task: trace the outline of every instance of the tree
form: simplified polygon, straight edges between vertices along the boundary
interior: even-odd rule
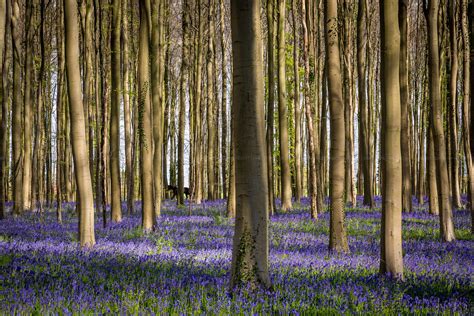
[[[140,18],[138,64],[138,82],[139,104],[139,117],[140,155],[141,189],[142,203],[142,227],[144,231],[151,231],[155,223],[155,214],[153,210],[153,159],[152,126],[151,119],[152,115],[150,97],[149,54],[149,36],[150,32],[149,17],[150,4],[149,0],[140,0]]]
[[[180,90],[179,119],[179,123],[178,130],[179,134],[178,139],[178,197],[177,195],[178,205],[184,205],[184,146],[185,136],[184,132],[185,126],[186,102],[186,92],[188,81],[188,67],[189,43],[190,13],[190,5],[188,0],[183,0],[182,23],[182,36],[181,69]]]
[[[301,160],[302,154],[301,137],[302,139],[301,130],[301,116],[300,93],[299,63],[299,29],[297,23],[297,0],[292,0],[292,10],[293,32],[293,36],[294,44],[293,48],[294,78],[294,112],[295,126],[294,139],[295,153],[294,157],[295,169],[295,195],[297,202],[300,202],[302,194],[302,183]]]
[[[269,250],[268,237],[268,188],[264,130],[264,103],[262,39],[260,21],[260,1],[242,0],[231,0],[231,9],[232,42],[233,52],[233,98],[235,138],[235,173],[237,213],[236,215],[231,268],[231,289],[243,285],[248,285],[252,288],[263,287],[270,288],[270,281],[268,269],[268,254]],[[252,138],[252,142],[247,141]]]
[[[153,117],[153,128],[154,150],[153,159],[154,181],[154,213],[157,218],[161,214],[162,184],[162,161],[163,139],[162,135],[163,129],[163,124],[162,120],[163,112],[162,100],[163,86],[161,81],[162,75],[161,59],[163,54],[161,42],[161,39],[163,12],[162,0],[151,0],[152,10],[151,18],[152,20],[151,45],[151,51],[150,55],[152,56],[151,67],[151,85]]]
[[[22,125],[21,74],[21,41],[20,37],[21,33],[20,24],[20,11],[19,0],[14,0],[12,3],[12,8],[11,25],[12,29],[11,33],[12,37],[13,75],[12,115],[12,125],[11,129],[12,147],[12,175],[13,183],[12,187],[13,193],[13,203],[14,201],[13,212],[14,216],[20,215],[22,211],[22,179],[23,175],[22,166]]]
[[[112,78],[111,82],[112,86],[111,100],[110,135],[110,149],[109,153],[110,161],[111,187],[111,212],[113,222],[120,222],[122,218],[121,205],[120,165],[120,138],[119,134],[120,116],[120,97],[122,93],[121,58],[121,0],[114,0],[112,8],[112,25],[111,42]]]
[[[215,107],[214,84],[214,65],[213,61],[215,52],[214,41],[215,30],[214,15],[215,9],[214,0],[209,0],[208,3],[209,10],[208,15],[208,29],[207,64],[207,123],[208,127],[207,148],[207,168],[208,190],[208,199],[212,200],[217,198],[216,188],[215,165],[214,155],[215,157],[216,131]]]
[[[452,218],[452,207],[450,199],[449,181],[446,157],[446,149],[442,118],[442,113],[440,92],[439,59],[438,30],[438,18],[439,0],[428,0],[428,6],[424,8],[428,26],[428,48],[429,70],[429,87],[431,107],[431,121],[433,125],[434,151],[434,156],[436,160],[436,178],[438,193],[440,220],[440,227],[442,239],[447,242],[455,240],[454,229]]]
[[[268,173],[268,186],[269,192],[268,196],[269,200],[270,214],[273,214],[274,210],[274,191],[273,184],[274,180],[273,173],[274,164],[273,163],[274,141],[274,127],[275,85],[274,81],[275,77],[275,53],[274,49],[275,33],[274,8],[275,0],[267,0],[267,18],[268,30],[267,53],[268,53],[267,60],[268,91],[266,126],[267,159]]]
[[[325,0],[325,17],[326,55],[328,71],[328,82],[330,117],[331,142],[330,155],[330,216],[330,230],[329,249],[338,252],[345,252],[349,251],[344,223],[344,175],[345,153],[344,149],[345,139],[344,112],[344,106],[342,96],[342,87],[339,45],[337,5],[337,0]]]
[[[409,85],[408,80],[409,76],[408,71],[408,48],[407,44],[408,30],[407,22],[408,0],[401,0],[399,3],[399,16],[400,38],[400,62],[399,66],[400,72],[401,124],[401,149],[404,154],[402,158],[402,210],[408,212],[412,211],[412,196],[411,173],[411,162],[412,158],[410,154],[409,115]]]
[[[369,117],[368,117],[370,109],[367,100],[367,88],[366,84],[367,80],[366,69],[367,41],[367,30],[366,26],[367,22],[367,4],[365,0],[361,0],[358,4],[357,33],[357,58],[358,80],[358,86],[360,129],[359,141],[361,145],[359,148],[361,149],[360,153],[362,161],[362,170],[364,187],[363,188],[364,196],[363,203],[371,208],[374,208],[371,167],[371,159],[370,138]]]
[[[381,252],[380,273],[390,273],[395,278],[403,278],[402,235],[401,222],[402,200],[402,182],[400,129],[401,125],[400,78],[400,33],[398,15],[398,0],[381,0],[380,5],[380,16],[381,26],[380,30],[381,42],[381,69],[380,76],[382,100],[382,149],[381,153],[382,167],[382,216],[381,239]]]
[[[5,129],[7,114],[5,110],[6,100],[5,96],[6,92],[6,84],[5,84],[7,72],[3,72],[6,67],[7,54],[6,52],[7,48],[6,44],[7,40],[7,27],[9,19],[9,1],[0,1],[0,104],[1,110],[0,114],[1,118],[0,123],[0,220],[5,219],[5,190],[4,186],[5,180],[5,169],[4,169],[6,157],[6,149],[4,145],[6,140]]]
[[[286,0],[278,0],[278,8],[279,12],[278,17],[278,74],[278,106],[279,128],[280,161],[281,167],[281,190],[282,210],[286,211],[292,208],[291,176],[290,174],[289,153],[288,122],[288,111],[286,103],[287,102],[285,64],[286,59],[285,54],[286,43],[285,42],[285,28],[286,6]]]
[[[78,194],[78,204],[80,211],[80,225],[79,229],[80,243],[82,247],[92,247],[95,243],[93,198],[91,176],[89,168],[89,159],[87,151],[84,112],[81,93],[81,82],[79,62],[79,34],[77,16],[77,2],[74,0],[64,0],[65,49],[66,66],[67,84],[68,90],[71,132],[71,139],[74,163],[76,183]]]

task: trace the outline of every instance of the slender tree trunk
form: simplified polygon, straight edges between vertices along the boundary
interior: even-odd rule
[[[79,34],[77,16],[77,2],[74,0],[64,0],[65,47],[66,68],[68,89],[71,131],[71,139],[74,163],[76,182],[78,193],[78,203],[80,210],[80,226],[79,231],[81,247],[90,247],[95,244],[93,199],[92,186],[87,150],[84,113],[81,92],[81,83],[79,61]]]
[[[448,103],[448,114],[449,129],[448,129],[450,145],[449,159],[451,162],[451,172],[452,178],[451,185],[451,189],[453,204],[454,208],[461,208],[461,203],[459,181],[459,161],[457,157],[458,156],[457,117],[457,84],[458,62],[458,43],[457,36],[458,32],[457,27],[456,1],[449,1],[449,11],[448,15],[449,25],[449,31],[451,55],[450,57],[451,61],[449,79],[449,88],[448,92],[449,96]]]
[[[221,134],[221,145],[222,169],[221,173],[222,179],[222,184],[224,199],[226,196],[228,191],[227,188],[227,174],[228,170],[227,165],[227,110],[227,62],[226,53],[225,30],[225,11],[224,0],[219,0],[220,6],[220,29],[221,51],[222,82],[221,91],[222,95],[221,104],[221,115],[222,119]]]
[[[431,118],[433,125],[434,150],[436,161],[436,174],[439,202],[440,224],[441,236],[444,241],[449,242],[455,240],[454,229],[452,218],[452,207],[450,199],[449,181],[446,157],[446,149],[443,126],[440,91],[438,30],[438,11],[439,5],[438,0],[429,0],[428,7],[426,12],[428,28],[428,47],[429,69],[430,96],[431,108]]]
[[[366,26],[367,22],[367,8],[365,0],[360,0],[358,6],[357,31],[358,40],[357,45],[358,85],[360,127],[359,141],[361,144],[360,148],[362,149],[360,153],[362,161],[362,169],[364,188],[364,198],[363,203],[373,209],[374,205],[371,170],[370,162],[371,164],[370,134],[369,117],[368,117],[370,109],[367,100],[367,88],[366,84],[367,80],[366,71],[367,41],[367,30]]]
[[[122,93],[121,68],[121,9],[121,0],[114,0],[112,8],[113,12],[112,17],[111,47],[112,75],[111,107],[110,122],[110,151],[109,151],[111,182],[111,216],[113,222],[120,222],[122,219],[121,200],[120,169],[120,138],[119,134],[120,122],[120,97]]]
[[[208,190],[208,199],[212,200],[216,198],[215,185],[216,180],[214,167],[215,163],[214,158],[216,132],[215,119],[215,109],[214,86],[213,73],[214,75],[213,60],[215,52],[214,49],[214,36],[215,32],[214,13],[214,0],[209,0],[208,5],[209,10],[208,15],[208,29],[209,27],[208,36],[207,59],[207,125],[208,129],[207,148],[207,168]]]
[[[296,189],[295,196],[297,202],[299,203],[302,196],[302,188],[301,181],[302,177],[301,168],[301,158],[302,154],[301,139],[301,116],[300,93],[299,63],[299,33],[297,17],[298,12],[297,0],[292,0],[292,10],[293,32],[294,44],[293,48],[294,76],[294,112],[295,124],[294,139],[295,153],[294,157],[295,165],[295,184]]]
[[[163,139],[162,135],[163,127],[163,123],[162,119],[163,113],[162,99],[163,87],[161,80],[162,76],[161,58],[163,53],[160,41],[162,29],[161,21],[163,17],[161,0],[152,0],[152,14],[151,51],[150,55],[152,56],[151,69],[151,87],[152,97],[153,119],[153,128],[154,150],[153,162],[154,178],[154,209],[155,217],[159,217],[161,214],[162,186],[162,155]]]
[[[342,96],[342,86],[339,47],[339,39],[337,7],[337,0],[325,0],[325,20],[326,50],[328,73],[328,80],[329,102],[331,121],[330,127],[331,133],[330,166],[330,197],[331,201],[330,210],[330,227],[329,250],[337,252],[347,252],[349,251],[344,223],[344,178],[345,173],[344,168],[345,159],[344,150],[345,131],[344,118],[344,106]]]
[[[474,115],[472,104],[472,84],[471,79],[472,73],[470,73],[472,65],[471,61],[474,51],[469,40],[472,39],[472,19],[474,18],[474,14],[472,11],[473,7],[468,8],[467,0],[462,0],[462,33],[464,46],[463,53],[463,74],[464,78],[463,93],[463,118],[464,140],[466,163],[468,171],[468,181],[469,185],[468,190],[468,195],[470,200],[469,205],[471,212],[471,232],[474,232],[474,177],[473,154],[474,153],[472,143],[474,141],[471,137],[474,126],[472,122]],[[469,102],[471,102],[471,113],[469,113]],[[468,133],[471,128],[471,135]],[[468,21],[468,13],[469,15],[470,21]]]
[[[56,151],[57,155],[57,168],[56,180],[57,196],[56,215],[58,223],[62,224],[62,203],[64,199],[63,195],[64,181],[64,158],[65,154],[64,135],[64,111],[65,106],[64,97],[64,83],[65,65],[63,31],[63,0],[57,0],[58,12],[60,16],[57,22],[56,32],[57,40],[58,71],[57,76],[57,97],[56,101],[57,121]]]
[[[311,76],[311,72],[309,36],[307,20],[309,20],[309,12],[306,8],[306,1],[302,1],[302,16],[304,43],[304,54],[303,54],[305,66],[305,94],[305,108],[306,122],[308,133],[308,145],[309,167],[309,181],[308,186],[311,199],[310,213],[312,219],[318,219],[318,213],[322,211],[318,208],[317,189],[317,181],[315,148],[316,144],[315,139],[315,135],[312,112],[312,104],[313,98],[311,86],[314,81],[314,77]]]
[[[382,216],[381,239],[381,253],[380,272],[390,274],[393,278],[403,279],[402,231],[402,176],[400,131],[401,125],[400,59],[400,31],[398,23],[398,0],[386,0],[380,2],[381,38],[381,71],[380,76],[382,99],[382,148],[381,152],[382,170]]]
[[[127,199],[127,205],[128,213],[130,214],[134,212],[133,196],[134,192],[134,180],[132,174],[133,163],[132,158],[133,138],[131,128],[131,119],[130,97],[131,95],[130,86],[129,55],[129,31],[127,10],[129,1],[125,0],[122,5],[122,44],[123,54],[122,58],[123,68],[123,96],[124,118],[125,155],[125,171]]]
[[[149,0],[140,0],[140,20],[139,41],[138,64],[138,71],[139,111],[139,125],[138,129],[140,134],[140,154],[142,209],[142,227],[144,231],[148,231],[152,230],[155,223],[155,214],[153,210],[153,153],[152,124],[151,120],[152,114],[150,96],[149,54],[149,42],[150,26],[149,22],[150,12],[150,4]]]
[[[412,158],[410,154],[409,115],[409,85],[408,80],[409,76],[408,69],[408,20],[408,0],[401,0],[399,3],[399,15],[400,37],[400,62],[399,66],[400,72],[400,85],[401,115],[401,149],[404,154],[402,156],[402,211],[408,212],[412,212],[412,195],[411,172],[411,164]]]
[[[282,211],[288,211],[292,206],[291,177],[290,173],[289,154],[288,123],[288,115],[287,100],[286,85],[285,48],[286,48],[285,35],[286,0],[278,0],[278,7],[279,11],[278,18],[278,95],[279,138],[281,173],[281,191]]]
[[[275,56],[274,49],[275,33],[274,8],[275,0],[267,0],[267,23],[268,27],[267,62],[268,90],[267,115],[266,120],[267,125],[266,130],[267,155],[268,175],[268,186],[269,192],[268,196],[269,200],[269,210],[271,216],[275,208],[274,190],[273,181],[274,183],[273,171],[274,131],[274,113],[275,81],[274,83],[275,75]]]
[[[11,20],[12,32],[11,30],[12,38],[13,74],[12,116],[12,125],[11,129],[12,139],[12,179],[13,203],[14,201],[13,212],[14,216],[18,216],[23,212],[22,197],[23,190],[22,189],[23,166],[22,159],[22,133],[23,129],[22,124],[22,102],[21,98],[22,94],[21,81],[21,42],[20,11],[19,0],[13,0],[12,5],[12,13]]]
[[[260,22],[260,1],[238,0],[231,0],[233,58],[233,103],[235,118],[235,144],[237,212],[236,216],[232,258],[230,287],[248,286],[255,288],[262,286],[266,288],[270,287],[268,256],[269,251],[268,230],[268,187],[264,132],[264,87],[262,41]]]
[[[7,151],[6,150],[6,138],[7,112],[7,103],[8,101],[6,97],[7,93],[8,70],[7,61],[7,30],[9,23],[10,8],[9,7],[10,2],[8,1],[0,1],[0,103],[1,109],[0,132],[0,220],[5,219],[5,164]]]

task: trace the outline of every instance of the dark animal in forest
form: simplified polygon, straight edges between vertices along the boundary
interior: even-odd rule
[[[169,185],[168,184],[167,191],[172,191],[172,195],[171,199],[177,198],[176,197],[178,193],[178,188],[177,186]],[[189,198],[192,192],[190,188],[188,187],[184,187],[184,192],[186,199],[190,199]]]

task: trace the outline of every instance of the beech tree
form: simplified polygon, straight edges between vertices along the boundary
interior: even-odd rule
[[[260,21],[260,1],[242,0],[231,0],[231,15],[233,62],[233,102],[235,137],[235,153],[236,213],[231,272],[231,288],[249,285],[252,289],[262,286],[266,288],[270,287],[270,281],[268,269],[268,254],[269,250],[268,231],[268,189],[264,129],[264,98],[262,49],[263,49]],[[247,141],[252,138],[252,142]]]

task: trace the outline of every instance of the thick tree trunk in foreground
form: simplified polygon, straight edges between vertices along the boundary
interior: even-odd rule
[[[85,125],[84,112],[81,91],[81,82],[79,62],[79,34],[77,16],[77,2],[74,0],[64,0],[65,47],[66,69],[68,90],[71,132],[71,136],[78,200],[77,202],[80,209],[80,225],[79,229],[80,243],[82,247],[89,247],[95,245],[93,198],[91,176],[89,168],[89,159],[87,149]]]
[[[345,142],[344,107],[342,96],[342,91],[341,68],[340,63],[337,6],[337,0],[325,0],[325,20],[326,50],[328,73],[328,82],[329,102],[331,121],[330,127],[331,133],[330,164],[330,197],[331,201],[330,210],[330,227],[329,250],[339,252],[346,252],[349,250],[347,241],[346,230],[344,224],[344,174],[345,154],[344,150]]]
[[[402,176],[400,132],[401,124],[400,77],[399,65],[400,61],[400,32],[398,24],[398,0],[382,0],[380,4],[381,32],[381,72],[380,76],[382,100],[382,149],[381,153],[383,182],[382,189],[382,216],[381,239],[381,252],[380,273],[389,273],[393,277],[403,279],[402,231]]]
[[[6,152],[4,144],[6,139],[5,127],[7,118],[7,114],[4,110],[4,103],[6,106],[5,93],[6,95],[5,82],[7,80],[6,71],[4,74],[4,69],[6,70],[6,46],[7,39],[6,37],[7,17],[9,13],[7,1],[0,1],[0,105],[1,109],[0,118],[1,116],[0,125],[0,220],[5,218],[5,185],[4,187],[5,179],[5,158]]]
[[[233,56],[233,103],[235,118],[235,132],[236,192],[237,202],[231,273],[230,287],[248,286],[255,288],[262,286],[266,288],[270,288],[270,281],[268,267],[269,242],[268,237],[268,192],[266,151],[264,121],[264,87],[262,43],[260,20],[260,0],[232,0],[231,4]]]
[[[443,125],[443,118],[440,91],[439,60],[438,29],[438,12],[439,4],[438,0],[429,0],[427,11],[428,37],[429,80],[429,84],[431,105],[431,118],[433,126],[434,150],[436,161],[436,173],[439,205],[440,223],[441,238],[447,242],[455,240],[453,220],[452,219],[452,207],[450,198],[449,181],[446,157],[446,149]]]

